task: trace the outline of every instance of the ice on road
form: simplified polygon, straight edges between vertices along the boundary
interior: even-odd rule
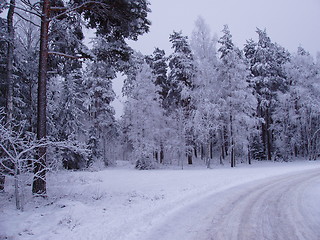
[[[241,185],[209,196],[197,202],[185,207],[168,218],[163,220],[163,223],[156,226],[143,238],[147,240],[154,239],[159,239],[210,240],[256,240],[260,239],[281,240],[320,240],[320,211],[319,207],[320,199],[320,174],[319,169],[316,170],[309,170],[298,173],[284,175],[280,177],[274,177]]]

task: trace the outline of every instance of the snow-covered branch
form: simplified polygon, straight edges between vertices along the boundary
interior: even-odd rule
[[[37,24],[30,20],[26,18],[21,14],[19,12],[15,12],[15,14],[19,16],[20,18],[29,23],[39,28],[40,28],[40,25]]]
[[[70,7],[52,7],[51,6],[50,11],[61,11],[63,12],[57,15],[56,15],[50,19],[50,21],[56,19],[60,18],[60,17],[65,15],[66,14],[82,9],[87,8],[87,6],[94,4],[98,4],[104,8],[104,10],[106,10],[105,8],[109,6],[108,5],[103,3],[100,1],[88,1],[84,3],[83,3],[78,6]],[[110,13],[112,13],[111,10]]]
[[[86,56],[76,56],[63,53],[60,52],[50,51],[47,53],[50,55],[56,55],[68,58],[75,59],[80,59],[89,58]]]

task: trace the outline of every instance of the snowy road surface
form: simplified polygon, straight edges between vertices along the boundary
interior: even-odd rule
[[[211,195],[195,203],[185,207],[166,219],[160,224],[151,229],[151,233],[143,238],[147,240],[154,239],[170,239],[199,240],[203,239],[210,240],[260,240],[264,239],[277,240],[319,240],[320,238],[320,174],[319,169],[315,170],[309,170],[298,173],[285,175],[280,177],[274,177],[235,187],[222,192]]]

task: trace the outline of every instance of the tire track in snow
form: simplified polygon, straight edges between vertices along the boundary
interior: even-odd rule
[[[299,175],[295,175],[267,185],[254,193],[248,196],[248,197],[244,203],[245,207],[243,211],[242,217],[239,222],[238,233],[237,238],[230,238],[233,239],[245,240],[256,239],[286,239],[295,240],[306,239],[310,240],[315,239],[319,239],[320,234],[319,230],[310,227],[311,220],[308,213],[302,211],[301,204],[301,197],[303,194],[305,187],[312,183],[315,179],[319,178],[319,173],[311,173],[313,174]]]
[[[238,186],[222,192],[214,194],[194,204],[189,205],[165,220],[160,225],[156,226],[152,229],[150,234],[142,239],[182,239],[186,240],[190,239],[205,240],[249,240],[253,239],[280,240],[320,240],[320,216],[316,214],[312,214],[317,204],[308,208],[306,206],[306,197],[312,190],[312,186],[320,183],[320,173],[318,169],[275,177]],[[314,201],[320,202],[320,193]]]

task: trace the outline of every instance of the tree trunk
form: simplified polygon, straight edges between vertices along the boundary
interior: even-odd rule
[[[163,164],[164,162],[164,147],[162,142],[160,145],[160,164]]]
[[[198,148],[195,144],[194,149],[194,153],[196,160],[198,157],[198,153],[197,148]]]
[[[14,39],[14,33],[13,18],[15,7],[15,0],[10,0],[10,4],[7,17],[7,27],[9,39],[8,39],[7,60],[7,112],[7,122],[11,122],[12,121],[13,111],[13,59]]]
[[[154,151],[153,153],[154,161],[158,163],[160,163],[159,159],[158,155],[159,157],[158,151]]]
[[[192,165],[193,163],[192,157],[193,153],[193,149],[192,142],[190,138],[191,138],[191,134],[189,131],[187,134],[186,145],[187,149],[186,154],[187,152],[187,160],[189,165]]]
[[[109,166],[110,163],[109,162],[107,158],[106,142],[106,140],[105,135],[104,133],[102,138],[103,146],[103,159],[105,166]]]
[[[231,162],[231,166],[232,168],[235,167],[235,159],[234,152],[234,148],[232,145],[231,150],[231,156],[230,154]]]
[[[235,142],[234,144],[233,129],[233,119],[231,113],[230,115],[230,132],[231,150],[230,154],[231,166],[232,168],[235,167],[236,163],[235,165],[235,157],[234,146]]]
[[[252,164],[251,157],[251,153],[250,146],[248,146],[248,164],[251,165]]]
[[[269,114],[269,109],[266,109],[264,112],[264,117],[265,123],[262,124],[262,138],[263,140],[265,153],[267,160],[271,160],[272,158],[272,148],[271,150],[272,142],[272,133],[270,129],[271,119],[270,112]]]
[[[192,156],[193,154],[193,146],[191,138],[191,133],[192,135],[191,131],[187,131],[186,136],[186,144],[187,152],[186,150],[188,164],[191,165],[193,164]]]
[[[1,174],[0,175],[0,191],[3,191],[4,190],[5,180],[5,175]]]
[[[19,188],[20,188],[18,172],[18,162],[15,162],[14,167],[14,178],[15,192],[16,208],[16,209],[21,210],[22,210],[21,207],[22,209],[20,194]]]
[[[188,164],[191,165],[193,164],[192,157],[192,153],[190,152],[189,151],[187,156],[188,162]]]
[[[11,122],[13,118],[13,65],[13,61],[14,39],[14,32],[13,17],[15,9],[15,0],[10,0],[10,4],[7,16],[7,28],[9,40],[8,38],[7,60],[6,68],[7,72],[7,86],[6,107],[6,121],[9,125],[9,127],[11,126]],[[5,176],[0,170],[0,191],[4,190]]]
[[[210,159],[213,159],[213,143],[211,139],[210,141],[210,157],[209,155]]]
[[[201,152],[201,160],[204,160],[205,158],[205,152],[204,147],[202,142],[201,146],[201,150],[200,148]]]
[[[270,117],[268,112],[267,119],[267,154],[268,160],[272,160],[272,133],[270,127]]]
[[[211,142],[210,140],[207,144],[207,149],[206,164],[207,168],[211,168]]]
[[[271,160],[272,158],[271,146],[272,144],[272,134],[270,128],[270,120],[269,111],[267,110],[263,113],[262,117],[263,116],[265,122],[263,123],[262,124],[262,130],[261,134],[262,134],[263,147],[265,156],[267,160]]]
[[[49,23],[50,1],[48,0],[43,0],[43,7],[41,20],[40,43],[40,52],[38,82],[38,90],[37,129],[37,140],[46,140],[46,112],[47,98],[46,94],[47,76],[48,54],[48,33]],[[40,147],[38,150],[38,154],[36,163],[34,165],[34,174],[33,185],[32,190],[33,194],[44,196],[46,195],[46,147]]]
[[[224,134],[223,130],[220,131],[221,137],[221,141],[220,139],[221,143],[220,142],[221,146],[220,148],[221,148],[220,163],[222,166],[223,164],[223,162],[225,158],[225,143]]]

